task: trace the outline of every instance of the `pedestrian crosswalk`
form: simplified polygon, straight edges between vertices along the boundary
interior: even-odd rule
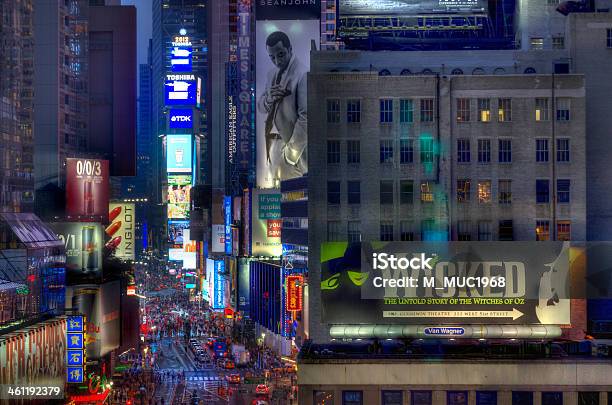
[[[220,381],[222,380],[221,377],[217,376],[190,376],[186,377],[187,382],[188,381]]]

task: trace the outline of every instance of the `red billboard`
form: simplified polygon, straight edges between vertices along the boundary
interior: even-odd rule
[[[109,193],[109,162],[107,160],[72,158],[66,158],[66,214],[69,216],[84,216],[88,217],[95,216],[105,217],[108,215]]]
[[[303,307],[303,291],[304,277],[301,275],[289,275],[286,279],[286,311],[301,311]]]

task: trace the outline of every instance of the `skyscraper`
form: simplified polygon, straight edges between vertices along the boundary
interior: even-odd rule
[[[4,44],[0,48],[0,134],[2,141],[0,149],[0,211],[31,211],[33,200],[33,155],[32,121],[33,83],[34,70],[33,61],[32,0],[17,0],[0,3],[0,40]]]

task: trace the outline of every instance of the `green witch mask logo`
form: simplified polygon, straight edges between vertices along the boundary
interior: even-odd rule
[[[321,284],[321,290],[332,290],[336,289],[339,285],[339,283],[340,273],[336,273],[327,279],[322,281]]]

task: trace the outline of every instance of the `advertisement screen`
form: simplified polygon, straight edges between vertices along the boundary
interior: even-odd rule
[[[196,266],[197,260],[197,249],[195,241],[190,240],[190,233],[189,229],[185,229],[183,235],[183,269],[192,269],[194,270],[198,267]]]
[[[180,105],[196,105],[198,83],[195,75],[191,74],[170,74],[166,76],[164,90],[165,88],[165,104],[169,106]]]
[[[177,220],[169,220],[168,223],[168,243],[171,245],[178,245],[182,246],[183,242],[184,230],[189,229],[190,224],[189,221]]]
[[[256,21],[256,97],[257,101],[256,116],[257,185],[261,188],[273,188],[279,181],[304,176],[308,171],[307,138],[307,74],[309,69],[311,41],[315,41],[318,50],[320,39],[319,20],[273,20],[273,21]],[[276,62],[272,63],[272,56]]]
[[[221,309],[225,308],[225,296],[226,288],[225,283],[226,283],[225,279],[223,275],[224,271],[224,261],[220,260],[214,260],[214,281],[212,290],[213,294],[212,307],[214,309]]]
[[[171,68],[172,72],[191,72],[192,68],[192,56],[193,50],[192,46],[186,46],[181,43],[173,43],[173,45],[170,52],[171,56]]]
[[[110,225],[106,228],[106,234],[110,239],[105,246],[112,251],[116,257],[127,260],[135,260],[135,235],[134,231],[135,221],[135,203],[110,203],[108,216]]]
[[[167,147],[166,154],[167,173],[191,173],[192,169],[192,136],[187,134],[172,134],[167,136],[166,143]]]
[[[72,284],[77,281],[90,280],[94,280],[99,279],[102,275],[102,254],[104,242],[102,225],[98,223],[80,222],[49,223],[49,225],[63,242],[66,250],[66,276],[68,284]]]
[[[211,247],[213,253],[224,253],[225,249],[225,226],[221,224],[213,224],[212,227],[212,242]]]
[[[341,16],[361,16],[384,15],[412,15],[428,13],[487,13],[488,5],[488,0],[339,0],[339,12]]]
[[[569,279],[570,275],[570,248],[568,242],[467,242],[433,243],[378,242],[349,244],[345,242],[328,242],[321,246],[321,294],[323,306],[323,319],[325,323],[450,325],[473,324],[539,324],[570,325]]]
[[[224,240],[225,248],[225,254],[232,255],[232,226],[231,228],[232,222],[232,198],[225,195],[224,200],[224,208],[225,230]]]
[[[168,251],[168,260],[171,261],[182,261],[183,259],[183,249],[181,248],[170,248]]]
[[[169,112],[169,128],[176,129],[189,129],[193,128],[193,109],[171,109]]]
[[[189,217],[190,203],[190,193],[192,185],[192,175],[168,175],[168,188],[167,192],[168,206],[168,219],[175,219],[177,218],[182,219]]]
[[[303,276],[299,275],[290,275],[286,277],[286,299],[285,299],[287,311],[301,311],[303,307],[303,290],[304,280]]]
[[[101,216],[105,217],[107,213],[109,198],[109,162],[106,160],[88,159],[66,158],[66,214],[69,216]]]
[[[274,190],[264,190],[254,189],[252,192],[252,219],[251,223],[252,229],[252,233],[251,237],[252,243],[252,256],[268,256],[277,257],[282,254],[281,231],[282,222],[280,208],[281,195],[278,189]]]

